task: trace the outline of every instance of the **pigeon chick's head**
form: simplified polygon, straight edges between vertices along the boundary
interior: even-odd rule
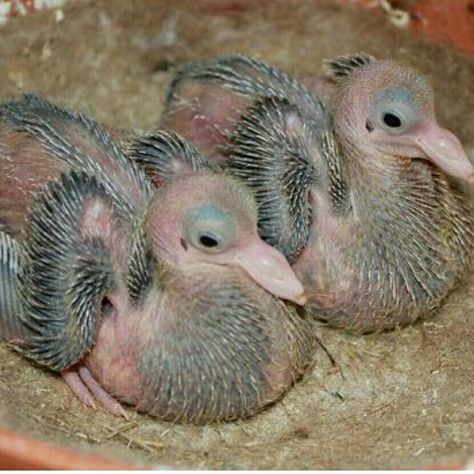
[[[257,229],[257,210],[256,205],[249,191],[230,177],[204,172],[182,176],[161,188],[147,215],[147,233],[152,247],[157,256],[181,268],[211,265],[240,268],[254,281],[273,295],[302,304],[306,298],[301,284],[297,279],[283,255],[260,239]]]
[[[349,143],[359,148],[369,157],[374,153],[399,157],[427,159],[447,174],[470,181],[474,181],[474,169],[456,136],[439,125],[436,120],[433,90],[426,77],[414,70],[389,60],[379,61],[367,54],[358,54],[339,57],[325,62],[326,70],[341,86],[335,100],[336,122],[339,135]]]

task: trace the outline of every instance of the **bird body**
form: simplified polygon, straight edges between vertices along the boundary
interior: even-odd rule
[[[243,56],[236,56],[186,65],[172,83],[163,123],[170,123],[200,146],[200,130],[193,127],[193,114],[223,135],[214,145],[224,156],[217,160],[252,189],[259,205],[259,231],[263,238],[285,254],[303,283],[309,298],[306,307],[313,316],[335,326],[362,332],[391,328],[411,322],[435,309],[472,264],[474,240],[472,206],[448,175],[472,181],[474,170],[456,137],[438,125],[435,118],[433,93],[427,80],[415,71],[390,61],[379,61],[365,53],[337,57],[325,63],[326,73],[333,84],[329,87],[317,80],[312,89],[324,91],[322,101],[307,88],[276,68]],[[238,112],[232,111],[225,123],[220,115],[207,114],[212,100],[219,95],[220,90],[228,103],[240,104]],[[179,120],[187,105],[191,103],[184,122]],[[214,146],[208,138],[206,148]]]
[[[302,288],[282,255],[259,239],[257,232],[257,211],[253,196],[232,177],[215,173],[194,148],[175,134],[155,133],[148,162],[164,178],[156,191],[141,170],[134,167],[99,124],[31,96],[0,107],[2,126],[2,166],[9,168],[7,185],[30,186],[27,193],[18,190],[20,204],[13,216],[1,208],[0,273],[9,283],[0,292],[0,335],[13,341],[26,356],[51,369],[61,372],[67,384],[83,402],[92,406],[94,396],[116,415],[126,415],[115,399],[164,419],[199,423],[249,416],[280,396],[309,364],[313,345],[308,322],[274,295],[299,301],[304,297]],[[39,174],[22,174],[22,166],[31,162]],[[2,190],[2,206],[7,204],[9,195]]]
[[[125,325],[116,326],[115,318],[107,319],[99,332],[97,343],[87,358],[87,365],[106,390],[142,411],[173,421],[180,420],[199,422],[220,419],[235,419],[250,415],[278,397],[305,368],[305,362],[311,358],[308,329],[303,327],[294,313],[259,287],[248,283],[244,275],[234,275],[213,269],[212,279],[207,269],[189,279],[189,274],[168,270],[169,275],[162,281],[167,285],[161,293],[150,293],[143,303],[140,318],[134,317],[132,308],[123,308]],[[268,315],[280,315],[273,321]],[[207,383],[197,383],[198,378],[204,379]],[[240,303],[245,294],[245,304]]]

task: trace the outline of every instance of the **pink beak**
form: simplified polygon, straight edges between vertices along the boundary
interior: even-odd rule
[[[416,145],[421,149],[425,157],[431,161],[446,173],[454,177],[463,179],[469,182],[474,182],[474,168],[466,154],[458,138],[452,133],[436,124],[422,128],[414,137]]]
[[[252,279],[266,290],[277,297],[284,299],[289,300],[301,305],[307,301],[307,297],[304,292],[304,288],[298,279],[285,258],[281,253],[269,245],[260,240],[256,240],[238,250],[234,255],[234,260]]]

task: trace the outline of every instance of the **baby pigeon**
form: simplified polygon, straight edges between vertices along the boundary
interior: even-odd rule
[[[165,177],[155,193],[142,173],[131,166],[101,126],[89,119],[58,108],[41,99],[30,97],[0,107],[2,125],[0,166],[9,168],[10,182],[28,188],[28,194],[9,194],[26,203],[27,209],[18,206],[12,215],[1,208],[3,224],[0,234],[0,278],[7,283],[0,288],[0,330],[4,339],[13,340],[26,356],[53,370],[60,371],[73,392],[87,405],[94,405],[94,397],[114,414],[125,415],[117,399],[165,420],[201,423],[249,416],[280,396],[310,363],[314,343],[308,322],[289,306],[273,296],[304,302],[303,290],[283,256],[258,238],[256,204],[248,190],[231,177],[215,173],[198,151],[175,134],[157,133],[145,144],[154,151],[147,164]],[[32,167],[50,182],[40,184],[38,176],[21,173],[29,158]],[[4,204],[8,193],[3,185],[0,191]],[[9,234],[18,235],[18,243]]]
[[[314,316],[334,326],[364,332],[389,328],[411,322],[435,309],[473,262],[473,214],[467,198],[446,175],[473,181],[474,171],[457,137],[438,125],[435,117],[433,91],[427,80],[418,72],[388,60],[379,61],[365,53],[334,58],[325,65],[336,86],[330,100],[331,111],[305,86],[272,66],[241,56],[194,63],[184,68],[171,85],[164,121],[205,149],[215,147],[216,162],[223,163],[253,189],[259,206],[259,229],[262,237],[285,254],[303,283],[309,298],[307,307]],[[199,134],[208,129],[214,129],[220,138],[216,140],[210,135],[203,141]],[[221,94],[226,99],[215,108],[210,104]]]

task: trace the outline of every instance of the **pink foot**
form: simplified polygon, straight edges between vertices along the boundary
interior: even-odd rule
[[[96,409],[95,400],[99,401],[107,411],[116,416],[121,416],[128,420],[130,418],[121,405],[102,388],[93,377],[90,372],[86,367],[81,367],[77,369],[68,369],[60,373],[61,374],[65,382],[71,390],[82,403],[87,406]]]

